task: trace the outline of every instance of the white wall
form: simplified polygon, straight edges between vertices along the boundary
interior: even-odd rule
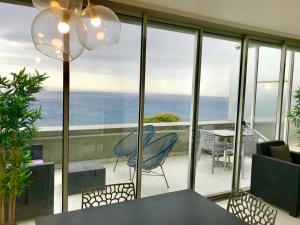
[[[196,18],[204,19],[215,22],[232,25],[240,27],[244,27],[259,31],[287,36],[294,38],[300,39],[300,0],[115,0],[113,1],[121,2],[153,9],[175,13]]]

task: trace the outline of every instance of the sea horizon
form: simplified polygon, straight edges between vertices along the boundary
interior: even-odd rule
[[[138,119],[138,102],[139,95],[136,93],[127,93],[84,91],[72,91],[70,94],[70,126],[83,125],[125,124],[137,123]],[[160,113],[171,113],[180,117],[180,121],[185,122],[190,121],[191,107],[191,95],[177,94],[173,94],[145,93],[145,118]],[[42,107],[42,119],[37,121],[37,125],[41,127],[62,126],[63,93],[58,91],[42,91],[36,95],[38,100],[37,104]],[[200,96],[200,105],[199,120],[205,121],[212,120],[227,120],[228,116],[228,97],[206,96]]]

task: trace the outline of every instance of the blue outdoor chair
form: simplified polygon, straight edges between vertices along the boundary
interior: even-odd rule
[[[172,149],[176,142],[179,136],[175,133],[170,133],[155,140],[147,144],[144,148],[142,154],[142,168],[143,172],[149,175],[154,176],[163,176],[167,185],[169,189],[169,185],[162,166],[167,158],[169,153]],[[130,157],[127,164],[131,169],[131,167],[136,168],[136,156],[131,156],[133,157]],[[162,168],[161,169],[162,173],[158,173],[153,171],[152,170],[158,167]],[[135,169],[133,174],[132,179],[133,180],[135,173]]]
[[[118,158],[117,159],[113,171],[115,171],[117,165],[120,158],[124,157],[128,159],[129,157],[134,156],[136,155],[137,149],[137,128],[136,130],[132,132],[120,140],[115,146],[113,150],[114,155]],[[155,133],[155,127],[151,125],[147,125],[145,126],[144,127],[144,138],[143,136],[144,142],[144,146],[149,142],[154,135]]]

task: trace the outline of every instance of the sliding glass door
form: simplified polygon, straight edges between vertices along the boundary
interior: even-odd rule
[[[255,103],[255,113],[252,118],[253,122],[252,126],[260,133],[262,138],[266,140],[275,140],[276,117],[277,107],[278,90],[279,80],[280,66],[281,52],[281,48],[276,46],[265,45],[257,43],[251,43],[253,44],[249,47],[258,49],[258,55],[253,56],[257,61],[255,65],[257,65],[256,72],[256,78],[252,79],[256,81],[256,87],[255,98],[252,104]]]
[[[232,164],[234,156],[233,151],[233,146],[235,135],[235,126],[237,110],[238,89],[241,48],[241,40],[229,38],[228,37],[205,34],[203,38],[202,49],[201,76],[199,114],[199,119],[200,137],[198,137],[199,145],[197,149],[196,179],[195,186],[196,191],[204,195],[213,195],[230,191],[232,180]]]
[[[276,46],[255,42],[250,42],[248,50],[248,55],[246,81],[244,118],[245,122],[243,129],[243,132],[241,152],[241,166],[240,187],[244,188],[246,187],[250,187],[251,169],[252,163],[252,156],[256,151],[256,143],[275,140],[276,119],[277,113],[277,100],[279,96],[278,90],[279,86],[280,63],[281,57],[281,48]]]
[[[191,101],[194,71],[196,40],[196,31],[159,23],[149,22],[147,30],[147,45],[145,93],[145,110],[144,127],[152,126],[155,131],[155,135],[148,142],[144,141],[144,149],[142,149],[142,156],[143,160],[142,169],[142,196],[146,196],[185,189],[187,188],[188,168],[189,133],[190,123]],[[134,166],[134,160],[129,165]]]
[[[284,141],[289,144],[290,149],[294,151],[299,151],[299,140],[297,132],[297,128],[287,119],[287,113],[292,110],[293,106],[295,106],[295,100],[296,90],[298,90],[300,85],[300,53],[299,49],[294,48],[290,48],[287,52],[286,66],[285,77],[286,83],[284,89],[284,102],[282,110],[283,110],[282,115],[283,113],[282,122],[282,134],[281,136]]]

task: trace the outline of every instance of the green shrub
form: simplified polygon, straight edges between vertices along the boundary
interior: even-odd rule
[[[153,116],[144,118],[144,122],[147,123],[152,123],[169,122],[180,122],[180,117],[174,114],[168,113],[161,113],[157,114]]]
[[[297,129],[296,133],[299,137],[300,135],[300,86],[296,91],[295,89],[294,96],[295,102],[291,109],[292,110],[288,113],[287,117],[295,127]]]

